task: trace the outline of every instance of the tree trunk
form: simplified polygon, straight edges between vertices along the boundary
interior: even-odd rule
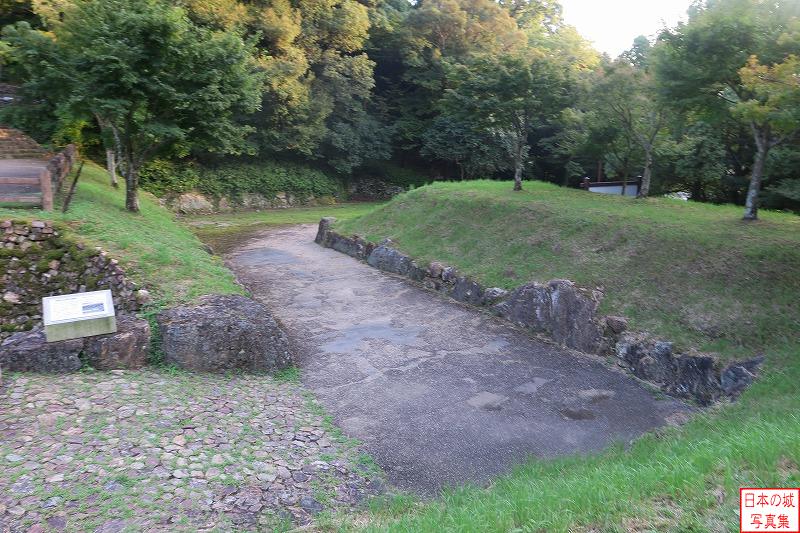
[[[138,169],[134,168],[132,164],[127,165],[127,172],[125,176],[126,186],[126,209],[131,212],[137,213],[139,212],[138,189]]]
[[[649,195],[652,173],[653,158],[652,153],[652,148],[647,150],[646,149],[645,160],[645,165],[640,189],[637,198],[645,198]]]
[[[515,163],[514,182],[514,186],[513,191],[522,191],[522,163],[518,159]]]
[[[762,140],[757,139],[757,143],[758,149],[756,154],[751,176],[751,179],[747,195],[745,212],[743,220],[757,220],[758,216],[758,196],[760,189],[767,156],[768,148],[766,139]]]
[[[116,170],[115,150],[111,149],[106,149],[107,163],[107,170],[109,174],[111,181],[111,185],[115,188],[119,187]]]

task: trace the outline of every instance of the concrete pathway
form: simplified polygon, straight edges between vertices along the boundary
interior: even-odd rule
[[[313,243],[316,227],[309,225],[272,230],[246,243],[227,257],[242,282],[282,320],[300,356],[303,380],[346,433],[361,440],[395,486],[431,495],[441,488],[471,482],[483,484],[531,456],[545,458],[600,450],[617,441],[627,442],[649,430],[680,418],[689,408],[673,399],[658,399],[632,379],[594,359],[539,341],[498,319],[426,291],[405,280],[379,272],[347,256]]]

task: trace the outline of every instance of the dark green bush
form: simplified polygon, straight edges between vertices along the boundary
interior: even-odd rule
[[[337,180],[321,171],[305,165],[285,162],[260,161],[251,163],[238,163],[222,165],[210,168],[200,168],[198,190],[207,195],[215,197],[226,197],[235,200],[247,193],[257,193],[269,198],[280,192],[289,193],[302,200],[310,197],[337,196],[341,187]]]
[[[169,194],[185,192],[197,188],[199,181],[199,176],[194,164],[177,162],[161,159],[157,159],[145,164],[140,173],[140,184],[142,188],[160,197]]]
[[[393,185],[401,186],[405,189],[422,186],[433,181],[433,180],[417,169],[407,167],[403,167],[395,163],[386,161],[378,164],[373,164],[365,168],[365,170],[356,176],[365,179],[377,179]]]
[[[175,162],[162,159],[157,159],[147,164],[140,173],[141,187],[159,197],[163,196],[196,190],[210,197],[219,198],[225,197],[235,201],[248,193],[260,194],[268,198],[274,197],[277,193],[286,192],[302,200],[311,197],[339,196],[341,184],[334,178],[315,168],[296,163],[268,161],[224,164],[212,167],[204,167],[190,163]]]

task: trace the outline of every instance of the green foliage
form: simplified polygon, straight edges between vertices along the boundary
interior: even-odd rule
[[[769,189],[771,193],[777,194],[795,202],[800,202],[800,179],[792,179],[790,180],[784,180],[778,183],[778,185],[774,186]]]
[[[0,0],[0,27],[20,21],[31,21],[34,19],[33,14],[33,7],[30,0]]]
[[[451,117],[461,131],[468,130],[477,137],[471,142],[479,143],[481,138],[489,137],[505,156],[505,164],[499,160],[486,162],[490,166],[503,166],[514,169],[515,179],[519,188],[523,169],[530,152],[529,137],[536,127],[543,127],[556,117],[567,104],[567,81],[557,64],[549,60],[542,54],[532,51],[528,56],[483,57],[466,65],[456,65],[448,70],[448,81],[454,87],[446,92],[442,102],[443,116]]]
[[[387,163],[377,164],[366,167],[363,176],[364,178],[369,179],[375,178],[390,184],[399,186],[407,189],[424,185],[432,181],[424,172],[418,169],[405,167],[389,162]]]
[[[191,150],[224,153],[241,153],[247,149],[244,136],[252,130],[237,123],[238,114],[253,112],[259,105],[261,75],[255,68],[252,43],[248,44],[233,32],[216,32],[193,25],[182,10],[160,0],[88,0],[66,10],[64,21],[54,26],[52,34],[39,33],[23,23],[6,30],[3,35],[13,46],[13,54],[26,64],[26,80],[20,95],[35,115],[40,99],[49,102],[60,123],[94,119],[113,141],[119,157],[129,194],[127,208],[136,212],[136,192],[140,167],[160,150],[181,151]]]
[[[270,199],[280,192],[291,194],[301,199],[306,199],[310,197],[338,196],[341,189],[337,180],[321,171],[302,164],[264,160],[258,162],[225,164],[208,168],[202,167],[198,169],[198,190],[213,197],[226,197],[236,200],[246,193],[258,193]]]
[[[739,70],[742,86],[748,93],[748,98],[737,103],[733,109],[734,115],[761,128],[769,128],[777,136],[790,137],[800,128],[800,115],[798,109],[800,102],[800,59],[794,55],[790,55],[783,61],[770,66],[761,64],[755,55],[748,60],[748,64]]]
[[[363,51],[370,27],[369,7],[354,0],[318,1],[313,0],[256,2],[229,0],[204,1],[190,0],[187,4],[189,16],[199,24],[214,28],[236,28],[258,41],[260,52],[259,63],[266,75],[262,93],[262,110],[249,120],[258,129],[254,139],[265,151],[276,153],[289,151],[310,158],[324,158],[331,167],[345,174],[372,158],[388,158],[388,131],[381,123],[372,105],[373,73],[375,65]]]
[[[689,22],[662,33],[660,41],[653,54],[654,64],[659,89],[677,109],[690,112],[715,126],[725,128],[735,134],[737,125],[731,126],[732,118],[740,119],[751,138],[745,141],[748,150],[742,151],[742,139],[731,139],[727,148],[733,155],[734,171],[739,175],[749,173],[751,177],[746,199],[745,219],[752,220],[757,217],[758,197],[769,151],[781,142],[781,136],[793,131],[796,125],[792,104],[780,105],[779,100],[794,100],[793,96],[769,88],[769,82],[763,75],[781,75],[797,69],[792,56],[800,53],[800,33],[796,30],[800,19],[800,3],[787,1],[777,2],[757,2],[750,0],[717,0],[698,4],[691,10]],[[749,158],[745,166],[739,161],[743,156]],[[792,81],[787,87],[796,86],[796,80]]]
[[[697,122],[689,127],[682,138],[668,149],[671,153],[664,156],[674,159],[674,178],[667,181],[667,187],[679,190],[689,191],[693,200],[724,202],[725,198],[722,179],[726,171],[724,163],[725,153],[725,147],[717,132],[708,124],[704,122]]]
[[[476,177],[491,176],[498,170],[509,166],[503,152],[503,147],[491,133],[476,123],[463,121],[467,117],[457,117],[446,114],[442,114],[433,121],[430,127],[423,135],[424,143],[421,150],[421,155],[454,162],[459,167],[461,179],[472,179]]]
[[[155,195],[161,197],[171,194],[189,191],[197,188],[200,180],[200,176],[195,166],[187,163],[179,163],[164,159],[156,159],[147,163],[142,169],[140,175],[140,181],[142,188]]]

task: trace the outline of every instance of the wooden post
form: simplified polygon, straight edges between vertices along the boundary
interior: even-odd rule
[[[79,178],[80,178],[85,161],[86,160],[82,160],[79,167],[75,177],[70,187],[67,195],[64,201],[62,212],[66,213],[68,209],[75,192]]]
[[[46,211],[53,211],[53,196],[52,177],[50,171],[47,169],[43,169],[40,175],[40,185],[42,197],[42,209]]]

